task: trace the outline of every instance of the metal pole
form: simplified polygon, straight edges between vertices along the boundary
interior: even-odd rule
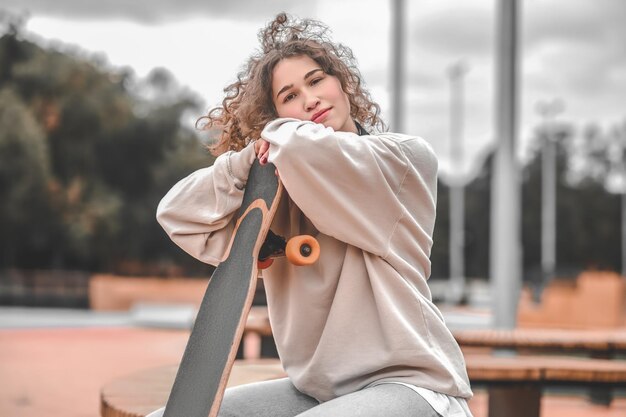
[[[625,188],[622,192],[621,197],[621,231],[622,235],[621,250],[621,274],[624,279],[626,279],[626,186],[623,182],[623,187]],[[624,177],[624,182],[626,183],[626,169],[623,173]]]
[[[613,138],[617,147],[613,150],[607,148],[607,157],[614,152],[617,156],[613,169],[617,174],[617,183],[615,187],[610,187],[608,192],[615,192],[620,194],[621,240],[621,275],[626,281],[626,122],[615,128]]]
[[[404,43],[405,39],[404,32],[405,7],[404,0],[392,0],[392,19],[391,24],[392,28],[391,63],[392,84],[391,95],[391,129],[396,132],[404,133],[404,72],[404,64],[405,58]]]
[[[542,201],[541,244],[542,286],[545,287],[549,280],[553,279],[556,262],[556,176],[556,146],[549,131],[543,144],[542,161]]]
[[[543,119],[543,128],[544,136],[542,146],[542,177],[541,224],[541,255],[542,277],[541,287],[544,288],[554,276],[556,265],[556,196],[557,190],[556,169],[556,146],[554,132],[555,127],[554,120],[557,114],[563,111],[564,107],[563,103],[560,99],[555,99],[550,102],[541,101],[537,103],[537,111]]]
[[[450,287],[448,293],[448,301],[452,303],[459,303],[463,298],[465,291],[465,286],[464,233],[464,186],[461,181],[462,175],[461,169],[463,162],[463,156],[462,137],[464,117],[463,110],[464,98],[463,77],[468,71],[467,65],[461,61],[451,66],[448,71],[451,88],[450,135],[450,150],[452,166],[458,170],[452,175],[453,179],[450,185],[450,199],[449,203],[450,217],[450,241],[449,245],[450,261]]]
[[[499,145],[495,156],[492,189],[492,207],[490,233],[490,267],[492,290],[494,324],[496,328],[515,328],[517,307],[521,285],[521,253],[522,249],[520,223],[520,190],[519,171],[515,154],[517,126],[517,58],[518,4],[516,0],[497,0],[497,23],[496,103],[495,132]]]
[[[606,150],[606,155],[611,161],[610,178],[615,181],[607,181],[605,184],[608,192],[620,195],[621,240],[621,275],[626,281],[626,122],[620,126],[616,126],[612,133],[611,138],[614,142],[609,145]]]

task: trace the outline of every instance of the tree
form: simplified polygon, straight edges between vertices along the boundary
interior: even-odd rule
[[[109,68],[103,63],[77,51],[65,52],[43,48],[20,38],[17,24],[9,24],[10,30],[0,38],[0,95],[0,194],[5,200],[0,215],[3,233],[0,239],[0,267],[39,268],[49,267],[122,272],[130,264],[137,273],[153,273],[157,264],[179,262],[195,271],[206,271],[206,267],[193,262],[170,242],[155,221],[156,204],[175,180],[200,167],[210,165],[213,161],[194,132],[181,126],[182,115],[190,111],[197,113],[200,101],[193,93],[180,87],[170,73],[163,69],[156,69],[144,80],[135,79],[131,70]]]
[[[551,134],[556,140],[557,160],[557,276],[563,278],[577,276],[580,271],[587,269],[620,270],[620,197],[606,191],[616,176],[616,167],[626,159],[626,152],[623,147],[626,136],[626,123],[618,124],[606,132],[594,125],[586,126],[579,135],[572,124],[557,124]],[[546,138],[546,129],[536,128],[530,143],[530,157],[525,161],[522,176],[522,217],[523,277],[528,282],[541,285],[541,144]],[[467,277],[489,277],[489,222],[491,170],[492,153],[486,157],[478,175],[466,185],[465,196],[466,217],[465,222],[465,256]],[[431,256],[433,278],[448,278],[448,186],[441,180],[438,185],[437,220],[434,233],[434,243]]]
[[[583,270],[591,268],[616,269],[619,256],[618,230],[616,221],[619,217],[618,200],[606,192],[603,184],[606,173],[606,142],[596,127],[585,129],[582,135],[577,135],[573,126],[565,124],[556,127],[557,163],[557,277],[573,277]],[[541,194],[540,187],[541,175],[540,144],[545,139],[545,131],[537,128],[532,144],[532,155],[524,170],[523,205],[523,233],[525,277],[539,280],[541,236]]]
[[[44,133],[32,115],[13,91],[5,87],[0,90],[0,199],[3,203],[0,207],[0,244],[3,264],[21,262],[23,255],[22,249],[29,246],[34,254],[38,253],[51,243],[54,227],[45,221],[53,214],[49,199],[49,186],[51,181],[48,156]]]

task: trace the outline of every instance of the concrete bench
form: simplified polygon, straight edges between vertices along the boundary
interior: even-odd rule
[[[492,350],[509,349],[519,352],[535,354],[540,353],[581,354],[596,359],[614,359],[626,354],[626,330],[621,329],[574,330],[517,328],[510,330],[487,329],[454,331],[454,337],[463,349],[472,348],[488,348]],[[590,396],[593,403],[606,405],[610,404],[612,397],[611,391],[604,388],[591,388]]]
[[[549,387],[596,387],[605,389],[626,388],[626,362],[613,360],[548,356],[517,356],[501,357],[489,355],[471,355],[466,355],[466,362],[468,373],[472,386],[485,386],[489,391],[489,417],[539,417],[542,389]]]
[[[476,330],[462,330],[453,332],[455,338],[461,347],[486,347],[496,349],[532,350],[536,351],[552,351],[562,353],[584,353],[597,358],[611,358],[621,354],[626,354],[626,329],[598,330],[573,330],[517,328],[510,330],[484,329]]]
[[[526,409],[538,410],[542,388],[556,386],[573,386],[589,388],[591,401],[596,404],[610,405],[613,397],[612,392],[615,387],[625,387],[626,362],[608,360],[626,353],[626,330],[582,330],[526,329],[502,330],[487,329],[455,331],[454,335],[461,347],[466,348],[510,349],[522,352],[556,352],[560,354],[585,354],[591,358],[540,356],[519,356],[500,357],[488,355],[465,356],[472,385],[482,385],[488,387],[490,394],[490,408],[499,414],[489,415],[534,416],[539,414]],[[272,331],[265,307],[255,307],[251,312],[244,336],[244,345],[247,338],[261,340],[261,356],[273,356],[264,354],[272,343]],[[524,412],[515,415],[513,410],[518,408]],[[507,409],[506,413],[497,410]]]
[[[100,416],[105,417],[143,417],[153,411],[165,405],[169,396],[179,365],[171,365],[142,371],[111,381],[101,389],[100,404]],[[234,363],[228,383],[228,387],[259,381],[281,378],[286,375],[277,359],[265,359],[263,360],[239,360]]]
[[[278,358],[278,354],[274,340],[266,306],[252,306],[247,318],[247,320],[243,335],[236,358],[239,359],[269,358]]]
[[[543,388],[555,386],[579,386],[626,387],[626,362],[592,359],[537,356],[497,357],[489,355],[470,354],[466,356],[466,363],[472,386],[482,386],[487,388],[489,396],[489,417],[539,417],[539,413]],[[113,381],[104,386],[101,391],[101,417],[141,417],[163,406],[166,402],[177,371],[177,366],[173,365],[143,371]],[[258,381],[284,377],[285,373],[277,359],[263,359],[261,360],[239,360],[235,362],[228,385],[233,386]]]

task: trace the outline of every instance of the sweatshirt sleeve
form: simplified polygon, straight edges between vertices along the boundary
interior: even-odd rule
[[[255,158],[254,143],[250,144],[240,152],[231,151],[219,156],[212,166],[198,170],[178,182],[163,198],[157,207],[157,220],[172,240],[185,251],[194,257],[206,263],[215,265],[224,260],[234,226],[233,218],[236,211],[241,205],[245,186],[249,171]]]
[[[398,142],[385,135],[369,135],[361,136],[347,132],[337,132],[320,124],[292,119],[278,119],[267,124],[261,136],[270,143],[270,161],[276,165],[283,183],[291,198],[320,232],[379,256],[386,257],[389,250],[391,237],[404,209],[398,196],[409,169],[410,165]]]

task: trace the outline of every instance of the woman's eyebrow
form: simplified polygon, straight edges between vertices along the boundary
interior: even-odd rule
[[[276,94],[276,98],[277,98],[283,93],[293,87],[293,84],[290,84],[285,86]],[[310,71],[305,74],[304,79],[305,80],[311,76],[315,73],[319,71],[324,71],[320,68],[316,68]]]
[[[318,71],[322,71],[322,69],[320,68],[315,68],[307,73],[304,77],[305,80],[311,76],[316,72]]]

